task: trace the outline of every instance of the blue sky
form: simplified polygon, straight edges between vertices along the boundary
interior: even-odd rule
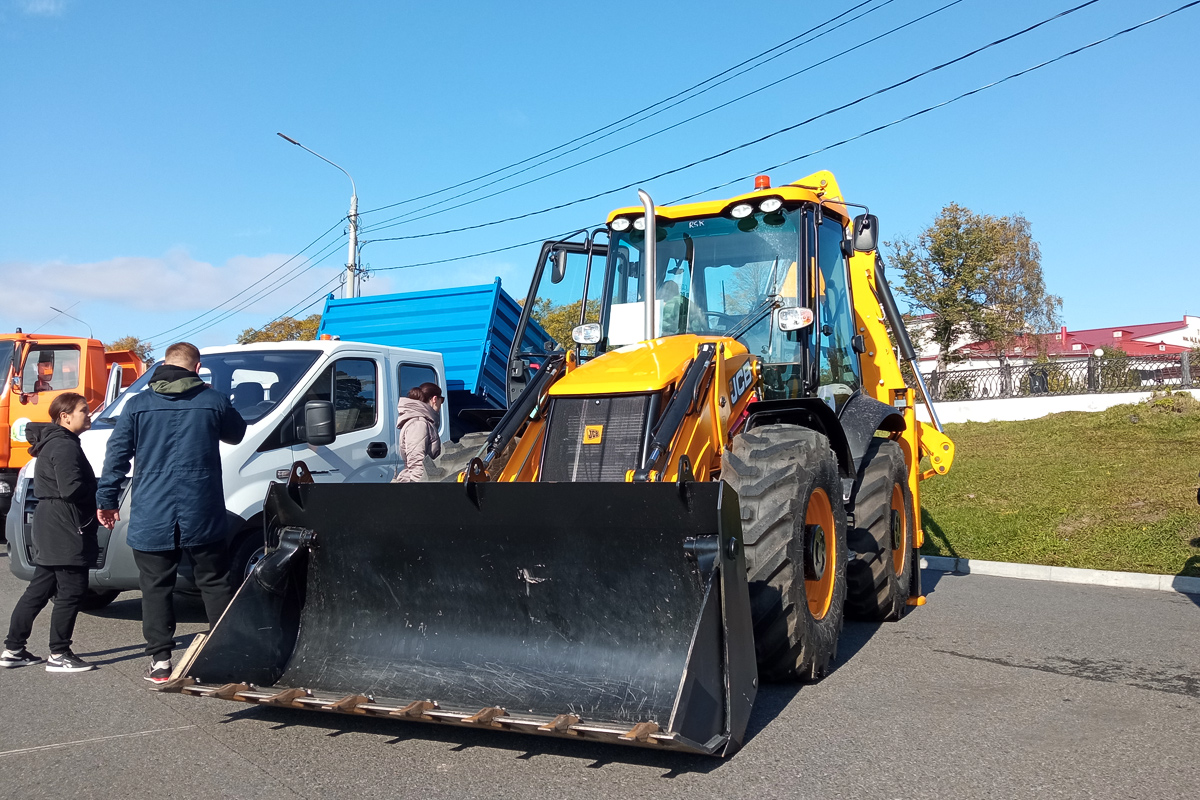
[[[852,8],[861,2],[731,4],[702,1],[605,6],[560,3],[209,2],[198,4],[70,0],[0,0],[0,328],[78,334],[85,327],[50,310],[52,305],[84,320],[102,340],[133,333],[163,346],[183,335],[200,345],[222,344],[319,294],[346,262],[344,223],[351,188],[344,175],[274,135],[280,130],[349,170],[357,183],[361,212],[431,192],[542,152],[674,94]],[[850,200],[866,203],[880,216],[884,237],[916,234],[950,201],[992,214],[1024,214],[1041,245],[1046,283],[1064,299],[1064,321],[1072,329],[1169,320],[1200,312],[1200,279],[1188,232],[1199,213],[1197,139],[1199,7],[894,127],[770,172],[776,184],[830,168]],[[1019,38],[856,106],[708,163],[654,180],[643,179],[764,135],[908,77],[1084,1],[963,0],[921,22],[667,133],[524,187],[465,206],[474,194],[433,209],[435,216],[371,233],[368,227],[440,198],[362,215],[363,239],[430,233],[523,214],[638,181],[661,203],[794,158],[1028,67],[1184,4],[1186,0],[1102,0]],[[366,245],[362,259],[375,271],[364,294],[489,282],[498,275],[512,294],[524,293],[537,245],[431,267],[385,269],[514,245],[602,221],[609,208],[637,204],[634,188],[523,220],[461,233]],[[951,0],[869,0],[847,25],[656,117],[485,191],[497,191],[635,139],[786,76],[947,4]],[[329,253],[319,264],[300,257],[222,308],[218,308],[332,227],[308,255]],[[752,188],[748,181],[709,196],[727,196]]]

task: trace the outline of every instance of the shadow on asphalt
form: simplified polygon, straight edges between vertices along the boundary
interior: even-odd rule
[[[438,742],[450,745],[448,753],[464,753],[476,748],[510,752],[515,759],[528,761],[541,756],[548,756],[571,759],[590,769],[600,769],[611,764],[627,764],[663,769],[662,778],[671,779],[684,774],[707,774],[719,768],[729,760],[706,756],[665,752],[593,742],[545,738],[521,734],[489,731],[475,731],[462,728],[361,717],[337,716],[258,706],[230,713],[221,724],[255,721],[273,723],[271,730],[300,726],[326,730],[326,736],[333,738],[355,733],[378,737],[388,745],[413,740]],[[770,720],[756,722],[755,718],[769,713],[772,719],[787,702],[756,703],[750,726],[759,730]],[[767,697],[775,695],[768,686]]]
[[[140,595],[126,599],[119,598],[108,606],[98,610],[82,612],[87,615],[107,619],[141,622],[142,616]],[[207,619],[203,605],[198,595],[185,594],[177,591],[174,598],[177,623],[206,623]]]

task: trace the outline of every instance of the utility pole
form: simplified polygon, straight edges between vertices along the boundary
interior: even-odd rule
[[[351,175],[342,167],[279,131],[277,135],[289,142],[305,150],[341,171],[350,179],[352,186],[352,195],[348,217],[349,223],[349,238],[347,272],[343,293],[343,297],[348,298],[360,296],[360,289],[357,264],[357,207],[358,203],[355,184]]]
[[[346,282],[346,288],[344,292],[344,297],[360,297],[360,291],[359,278],[357,266],[357,207],[358,203],[356,193],[352,193],[349,217],[349,240]]]

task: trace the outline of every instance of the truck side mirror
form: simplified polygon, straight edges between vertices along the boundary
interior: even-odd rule
[[[553,258],[551,280],[552,284],[557,284],[562,282],[565,277],[566,267],[567,269],[568,252],[564,250],[554,250],[552,257]]]
[[[854,232],[853,245],[855,250],[861,252],[876,251],[878,243],[878,220],[875,215],[863,214],[854,218]]]
[[[305,423],[304,439],[308,444],[316,446],[323,446],[331,444],[336,439],[336,428],[333,404],[329,401],[319,400],[310,400],[305,403],[304,413]]]

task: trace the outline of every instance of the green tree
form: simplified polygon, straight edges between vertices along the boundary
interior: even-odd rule
[[[547,332],[551,337],[565,349],[569,349],[575,346],[572,337],[572,331],[579,323],[582,300],[573,303],[555,306],[548,298],[538,298],[531,315]],[[584,322],[599,322],[600,304],[598,300],[592,299],[587,302],[587,315]]]
[[[106,351],[116,351],[127,350],[132,351],[144,362],[149,365],[153,362],[153,346],[151,342],[143,340],[135,336],[125,336],[104,345]]]
[[[237,338],[237,343],[244,344],[259,342],[304,341],[316,339],[320,323],[321,315],[315,314],[303,319],[298,319],[286,316],[274,321],[262,328],[246,328]]]
[[[1048,333],[1058,325],[1061,299],[1046,292],[1037,243],[1032,239],[1030,222],[1019,215],[1006,217],[978,214],[955,203],[945,206],[933,223],[914,240],[902,238],[884,244],[891,249],[891,263],[903,281],[896,290],[911,302],[914,309],[934,314],[925,335],[940,347],[939,368],[952,358],[951,349],[961,336],[992,342],[1001,356],[1020,335]]]

